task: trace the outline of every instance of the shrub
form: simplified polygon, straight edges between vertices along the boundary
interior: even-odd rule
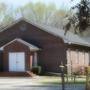
[[[83,66],[79,66],[76,71],[73,72],[74,75],[85,75],[86,71],[85,73],[85,67]]]
[[[85,68],[85,70],[86,74],[90,75],[90,66],[89,66]]]
[[[34,73],[39,75],[40,73],[41,75],[41,66],[36,66],[31,68],[33,69],[31,71]]]
[[[86,82],[86,90],[90,90],[90,66],[89,66],[85,68],[86,74],[87,75]]]

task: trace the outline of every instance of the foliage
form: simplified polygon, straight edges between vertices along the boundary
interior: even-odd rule
[[[37,66],[33,67],[31,71],[36,74],[41,74],[41,66]]]
[[[13,8],[8,7],[6,4],[2,3],[0,3],[0,26],[2,26],[3,28],[3,26],[8,24],[14,20],[14,15]]]
[[[33,3],[29,2],[31,3],[29,3],[24,6],[20,8],[18,8],[18,10],[22,15],[24,17],[31,21],[38,23],[44,24],[56,27],[58,27],[62,26],[62,20],[64,17],[66,13],[66,10],[62,9],[57,9],[55,5],[55,4],[52,3],[47,5],[41,2]]]
[[[0,19],[0,24],[2,27],[7,25],[13,21],[18,18],[23,17],[31,21],[36,23],[41,24],[49,25],[54,27],[61,28],[63,25],[63,19],[67,11],[64,9],[60,9],[55,6],[56,5],[52,3],[50,4],[46,4],[41,2],[31,3],[31,2],[29,3],[24,6],[19,7],[15,9],[12,8],[14,7],[11,7],[3,3],[0,3],[0,12],[1,10],[0,15],[1,18]]]
[[[87,67],[86,68],[86,74],[90,75],[90,66],[89,66]]]
[[[87,67],[86,68],[86,90],[90,90],[90,66],[89,66]]]
[[[75,33],[81,32],[80,33],[84,31],[88,28],[90,27],[90,0],[81,0],[81,2],[75,6],[71,8],[71,13],[67,16],[68,18],[68,23],[64,26],[66,27],[64,27],[66,31],[65,34],[66,34],[69,29],[70,31],[71,26],[72,28],[73,26]],[[73,10],[73,11],[72,12],[72,10]],[[71,15],[70,16],[70,14],[71,14]]]
[[[55,10],[56,9],[54,5],[53,4],[48,6],[46,4],[39,2],[35,3],[29,3],[25,5],[25,6],[21,8],[21,11],[24,17],[25,17],[32,20],[33,21],[37,22],[41,22],[41,23],[45,21],[45,20],[49,20],[48,19]]]
[[[85,71],[86,67],[82,66],[79,66],[77,71],[75,71],[74,70],[73,75],[86,75],[86,69]]]

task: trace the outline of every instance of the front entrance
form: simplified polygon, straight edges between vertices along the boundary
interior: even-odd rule
[[[11,52],[13,53],[9,53],[9,71],[17,71],[20,72],[18,71],[23,72],[25,71],[25,53],[23,52],[13,52],[15,53]]]

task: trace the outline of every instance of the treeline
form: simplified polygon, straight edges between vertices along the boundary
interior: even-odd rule
[[[64,9],[66,8],[62,9],[64,8],[60,8],[60,9],[55,6],[55,4],[50,4],[46,5],[46,4],[39,2],[35,3],[31,3],[31,2],[29,3],[24,6],[14,9],[13,7],[9,6],[4,3],[0,3],[0,18],[1,16],[0,21],[0,23],[1,27],[9,24],[10,23],[11,23],[17,19],[21,17],[23,17],[27,19],[37,23],[41,23],[52,26],[59,28],[62,26],[63,26],[63,19],[65,16],[67,12],[68,11]]]

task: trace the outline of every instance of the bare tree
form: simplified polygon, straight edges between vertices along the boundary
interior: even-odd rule
[[[51,4],[47,5],[41,2],[36,2],[38,3],[30,3],[24,6],[25,7],[18,8],[19,13],[21,13],[23,17],[27,18],[28,19],[37,23],[41,23],[52,26],[59,28],[61,26],[62,26],[63,15],[64,16],[66,12],[64,9],[57,9],[55,5],[56,4]]]
[[[11,8],[9,7],[4,3],[0,3],[0,27],[4,27],[4,26],[9,24],[10,23],[14,20],[14,12],[12,6]]]

